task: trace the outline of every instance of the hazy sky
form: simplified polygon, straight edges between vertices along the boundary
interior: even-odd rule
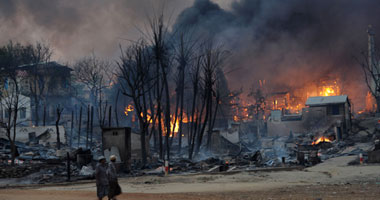
[[[64,62],[70,62],[82,56],[87,55],[93,51],[100,56],[107,57],[115,57],[117,53],[119,43],[125,43],[125,39],[130,39],[135,40],[141,35],[139,29],[146,27],[148,16],[151,17],[154,13],[163,10],[173,24],[176,17],[184,8],[191,6],[194,0],[77,0],[11,0],[0,0],[0,43],[3,44],[10,40],[22,42],[26,42],[43,41],[48,43],[55,49],[55,59]],[[220,3],[222,7],[227,8],[230,0],[213,0]]]

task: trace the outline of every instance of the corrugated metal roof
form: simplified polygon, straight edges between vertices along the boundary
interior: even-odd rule
[[[327,96],[309,97],[307,100],[305,105],[308,106],[326,105],[329,104],[337,104],[344,103],[348,101],[348,97],[347,95],[343,95],[341,96]]]

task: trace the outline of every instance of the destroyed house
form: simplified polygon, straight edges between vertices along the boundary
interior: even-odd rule
[[[347,95],[342,95],[340,96],[327,96],[313,97],[309,97],[305,105],[308,107],[308,114],[318,112],[322,114],[321,116],[325,118],[325,119],[330,125],[335,126],[341,134],[346,133],[351,129],[351,105]]]
[[[17,105],[18,109],[17,114],[17,125],[22,126],[29,126],[31,122],[31,103],[30,98],[22,95],[19,95]],[[9,121],[9,117],[11,117],[12,118],[15,112],[14,104],[12,104],[12,96],[8,96],[0,100],[0,122],[4,123],[8,123]]]
[[[56,62],[46,62],[44,63],[20,65],[15,69],[1,69],[4,70],[16,70],[17,77],[20,89],[22,95],[30,98],[30,109],[31,113],[32,121],[35,122],[35,112],[39,112],[39,123],[41,124],[45,111],[45,118],[48,125],[54,123],[56,118],[55,109],[58,104],[64,107],[70,107],[74,90],[71,88],[71,73],[72,69],[64,65],[59,64]],[[1,88],[8,90],[12,89],[11,83],[10,81],[9,86],[5,80]],[[1,77],[6,80],[7,80],[7,77]],[[36,109],[37,103],[38,105],[38,109]]]

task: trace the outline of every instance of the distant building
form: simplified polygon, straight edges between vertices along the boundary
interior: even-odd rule
[[[46,112],[46,123],[48,124],[54,122],[56,117],[55,110],[56,107],[59,103],[62,107],[71,108],[72,102],[72,98],[74,91],[71,86],[71,73],[72,69],[64,65],[59,64],[56,62],[46,62],[48,63],[43,63],[22,65],[12,70],[16,70],[17,77],[20,89],[22,95],[30,99],[30,106],[31,120],[35,124],[35,113],[39,112],[39,124],[41,126],[45,109]],[[2,90],[8,90],[12,89],[11,81],[9,84],[5,81],[1,86]],[[6,81],[7,77],[2,77]],[[39,109],[36,110],[36,105]]]

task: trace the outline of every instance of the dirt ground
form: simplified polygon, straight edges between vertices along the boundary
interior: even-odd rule
[[[152,199],[159,200],[163,199],[168,200],[175,200],[206,199],[210,200],[223,199],[239,200],[248,199],[343,199],[380,199],[380,165],[347,166],[347,163],[358,157],[354,156],[346,156],[331,159],[313,167],[302,170],[292,171],[264,172],[244,172],[226,175],[221,174],[213,175],[170,175],[169,177],[147,176],[120,179],[120,184],[124,193],[118,199],[124,199],[145,200]],[[92,181],[91,183],[67,184],[69,185],[36,187],[17,189],[11,188],[0,190],[0,200],[17,200],[15,199],[41,200],[96,199],[96,190],[95,185]]]
[[[374,184],[367,184],[363,185],[357,184],[352,185],[320,185],[294,186],[274,189],[270,190],[252,191],[216,192],[173,193],[160,194],[144,193],[124,193],[117,198],[121,200],[200,200],[251,200],[255,199],[259,200],[263,199],[268,200],[284,199],[295,200],[317,200],[321,199],[326,200],[348,200],[369,199],[378,200],[380,197],[380,185]],[[43,191],[39,190],[16,190],[10,189],[8,190],[0,190],[0,200],[72,200],[76,199],[85,200],[95,200],[96,198],[94,191],[61,191],[47,190]]]

